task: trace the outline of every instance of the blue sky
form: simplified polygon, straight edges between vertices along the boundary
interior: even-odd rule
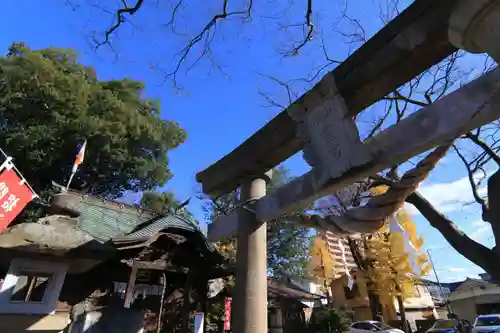
[[[302,20],[304,9],[296,4],[286,11],[271,0],[256,2],[256,13],[250,23],[234,20],[221,24],[212,43],[212,62],[204,59],[186,73],[194,58],[178,73],[178,84],[183,90],[172,89],[171,81],[164,82],[164,71],[168,71],[175,66],[177,53],[186,42],[186,37],[195,35],[219,7],[219,2],[185,1],[175,27],[184,34],[176,35],[162,25],[168,22],[171,6],[168,1],[149,2],[132,20],[133,26],[127,24],[111,39],[116,56],[105,46],[96,51],[89,45],[92,35],[101,38],[100,32],[111,24],[112,18],[107,11],[120,1],[80,0],[74,8],[63,1],[36,1],[22,0],[6,2],[3,6],[3,16],[0,22],[0,50],[6,53],[8,46],[15,41],[24,41],[34,49],[50,46],[75,48],[81,55],[81,62],[94,66],[101,79],[129,77],[147,82],[147,96],[162,100],[162,117],[178,121],[188,134],[187,142],[169,155],[171,167],[175,175],[165,188],[174,191],[180,200],[195,197],[198,190],[194,175],[233,149],[278,113],[281,109],[269,107],[259,92],[265,92],[281,103],[287,104],[286,91],[258,73],[269,74],[285,80],[306,76],[325,62],[321,45],[321,36],[331,58],[342,60],[359,44],[348,44],[346,37],[335,31],[353,31],[355,24],[348,20],[340,20],[339,15],[345,4],[315,0],[314,18],[316,33],[314,41],[302,50],[298,57],[283,57],[279,50],[286,50],[292,40],[301,36],[292,28],[279,28],[278,24],[291,24]],[[488,246],[493,245],[488,225],[480,222],[479,206],[471,205],[464,206],[461,202],[470,192],[466,178],[456,157],[449,155],[439,166],[421,188],[421,192],[452,218],[468,233]],[[482,270],[454,252],[439,233],[410,208],[431,252],[441,281],[452,281],[475,275]],[[382,0],[358,0],[349,2],[348,13],[362,24],[367,38],[381,27],[380,14]],[[298,155],[285,162],[294,175],[302,174],[307,168]],[[189,207],[198,219],[203,220],[200,202],[193,199]],[[370,108],[366,113],[366,120],[380,112],[380,105]],[[297,90],[306,88],[312,84],[296,82]],[[214,67],[214,63],[220,66],[224,74]],[[470,60],[469,65],[478,65],[474,60]]]

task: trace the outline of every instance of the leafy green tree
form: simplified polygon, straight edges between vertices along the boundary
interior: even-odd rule
[[[181,205],[180,201],[176,199],[174,193],[170,192],[145,191],[141,199],[140,205],[143,207],[156,213],[163,213],[167,211],[175,210],[177,208]]]
[[[351,321],[347,313],[341,310],[334,309],[328,308],[314,308],[313,314],[311,320],[309,324],[309,332],[320,333],[342,333],[347,331],[351,322]]]
[[[168,213],[174,213],[191,221],[198,224],[195,220],[193,215],[189,211],[186,206],[189,202],[189,199],[184,202],[180,202],[177,198],[176,200],[174,193],[170,192],[145,191],[141,199],[140,206],[153,212],[157,214]]]
[[[270,275],[276,278],[302,278],[308,276],[308,271],[307,269],[309,258],[310,233],[308,228],[299,228],[293,223],[289,220],[295,213],[286,214],[277,219],[268,222],[267,227],[268,249],[268,268]],[[236,206],[238,198],[238,190],[212,200],[207,200],[204,206],[206,217],[209,221],[222,214],[227,214]],[[268,185],[268,192],[272,192],[292,179],[287,169],[283,167],[274,169],[272,180]],[[231,237],[220,242],[219,247],[224,248],[232,248],[236,247],[236,237]],[[229,251],[234,255],[235,251]]]
[[[7,56],[0,57],[0,147],[13,157],[16,165],[30,183],[42,196],[50,194],[52,181],[65,185],[68,180],[78,145],[87,140],[85,159],[74,178],[71,187],[92,194],[112,198],[118,197],[126,191],[139,191],[150,190],[167,182],[172,176],[168,163],[168,151],[175,148],[185,140],[186,135],[176,122],[160,119],[160,104],[156,101],[143,97],[144,86],[142,82],[126,79],[105,81],[99,80],[94,70],[90,67],[80,64],[74,51],[69,49],[51,48],[32,50],[23,43],[15,43],[10,46]]]

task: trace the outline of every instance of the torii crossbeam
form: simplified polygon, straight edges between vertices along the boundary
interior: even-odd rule
[[[241,201],[246,204],[228,216],[214,221],[209,227],[209,240],[213,241],[237,233],[238,237],[234,327],[234,333],[267,333],[267,245],[265,221],[276,217],[285,212],[313,201],[317,198],[365,177],[374,174],[454,138],[465,132],[500,118],[500,69],[496,69],[403,120],[395,126],[384,131],[368,142],[360,142],[352,116],[460,48],[472,53],[487,53],[498,63],[500,59],[500,0],[416,0],[413,4],[312,89],[233,152],[197,176],[206,194],[221,195],[241,186]],[[313,167],[311,171],[272,194],[266,195],[266,184],[271,175],[264,173],[303,148],[306,161]]]

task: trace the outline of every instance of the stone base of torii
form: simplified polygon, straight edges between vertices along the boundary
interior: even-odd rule
[[[229,216],[220,218],[210,225],[208,237],[212,242],[237,232],[237,267],[233,317],[234,333],[268,333],[267,282],[267,242],[265,221],[295,207],[293,194],[297,196],[297,203],[313,202],[319,195],[337,190],[351,182],[379,172],[394,164],[398,164],[433,147],[448,141],[468,131],[500,118],[500,70],[496,69],[434,104],[419,111],[393,128],[386,130],[369,142],[360,144],[358,136],[351,131],[352,123],[334,124],[320,124],[326,119],[335,119],[326,113],[339,113],[335,116],[339,122],[346,122],[345,113],[333,109],[311,110],[300,120],[304,125],[311,145],[305,155],[306,160],[314,169],[294,183],[281,190],[281,197],[274,195],[266,195],[266,185],[271,178],[271,173],[251,175],[241,181],[240,204],[234,213]],[[471,53],[486,53],[499,63],[500,59],[500,0],[461,0],[449,18],[449,38],[452,45]],[[409,151],[403,151],[397,156],[379,155],[373,154],[390,146],[389,142],[400,139],[401,132],[399,128],[404,129],[416,149]],[[341,140],[342,144],[332,148],[334,139]],[[324,137],[318,136],[318,129],[322,130]],[[329,179],[337,179],[337,182],[323,182]],[[327,126],[335,127],[336,132],[329,130]],[[355,150],[359,152],[355,157],[351,152]],[[307,193],[311,187],[316,193]],[[350,139],[339,138],[342,134]],[[424,142],[418,142],[420,136]],[[437,121],[438,125],[429,124]],[[429,129],[436,133],[428,133]],[[339,133],[339,127],[344,131]],[[334,167],[332,163],[340,165]]]

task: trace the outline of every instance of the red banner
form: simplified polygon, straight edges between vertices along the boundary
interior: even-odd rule
[[[0,175],[0,233],[6,228],[33,198],[33,194],[24,181],[18,176],[13,168],[8,169],[6,168]]]
[[[230,298],[225,298],[225,307],[224,326],[224,331],[229,331],[231,328],[231,307],[232,299]]]

